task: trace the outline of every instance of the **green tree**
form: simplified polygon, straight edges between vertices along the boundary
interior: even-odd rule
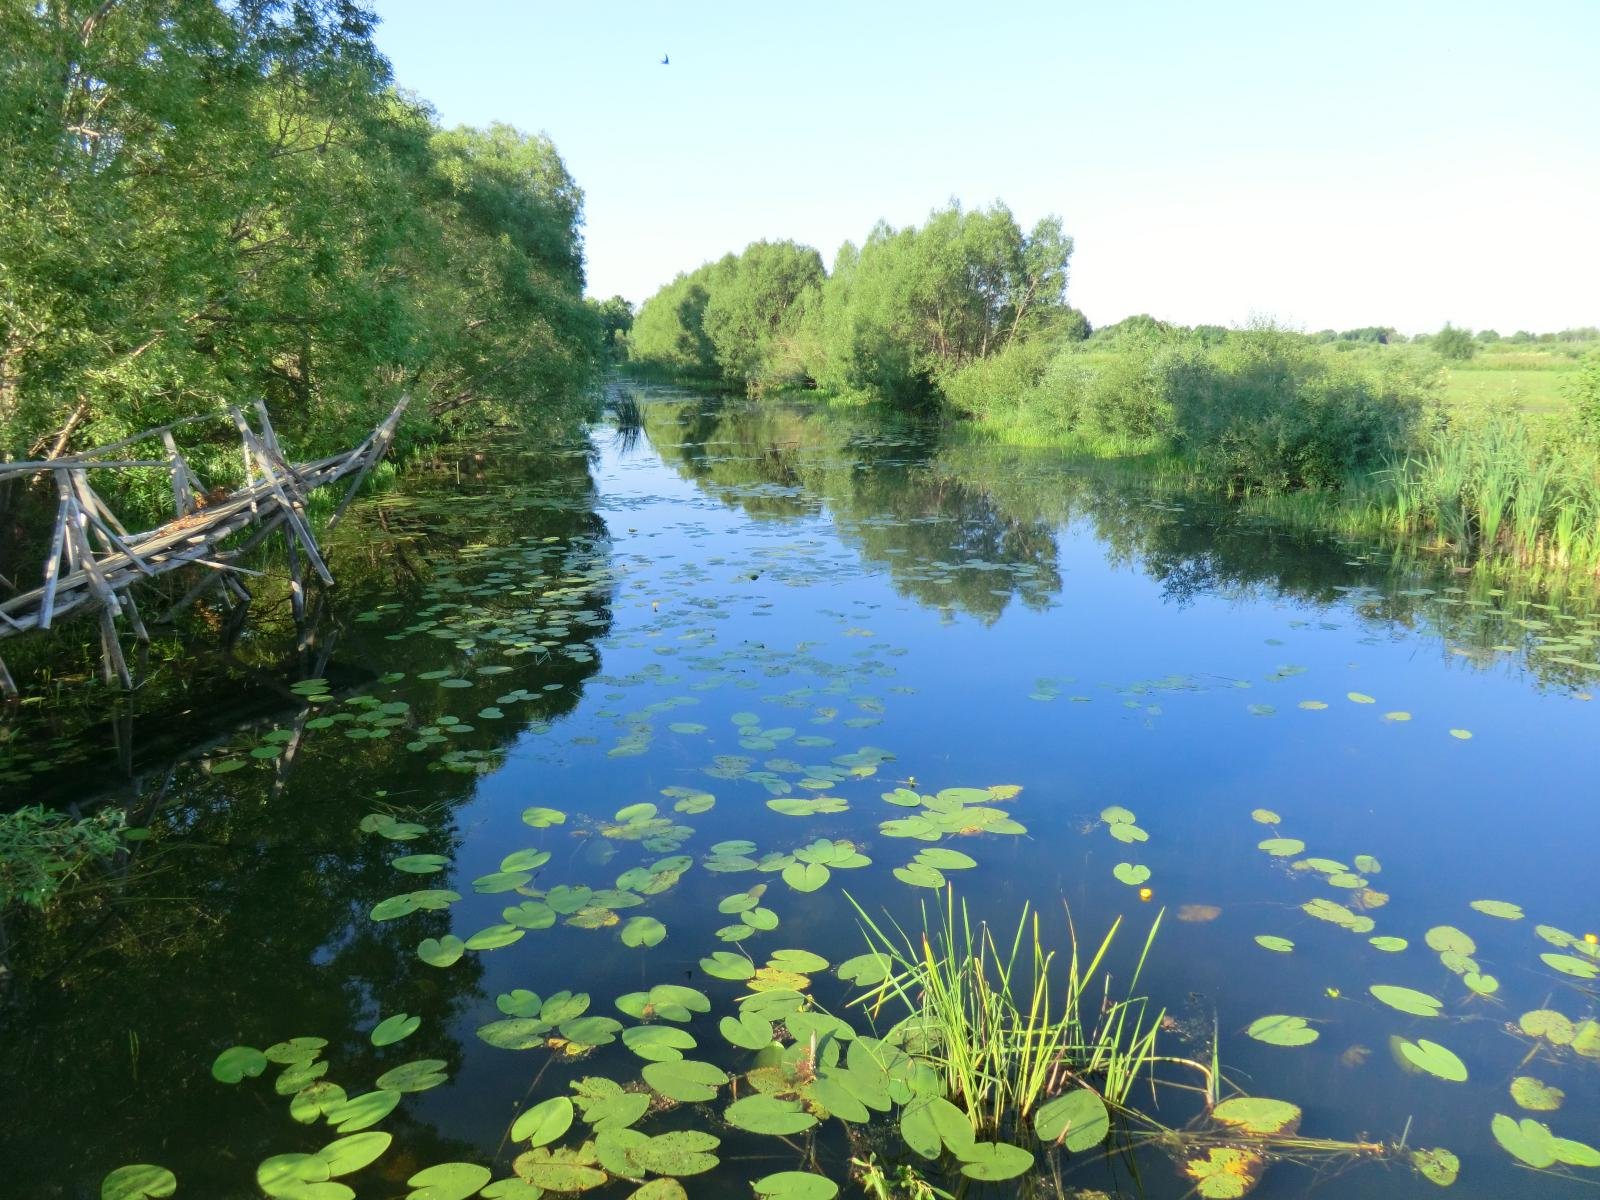
[[[715,275],[703,316],[703,327],[724,378],[732,382],[761,382],[769,379],[796,378],[800,373],[793,343],[799,320],[801,297],[819,286],[823,278],[822,259],[816,250],[789,241],[773,242],[753,243]]]
[[[1453,361],[1465,361],[1470,359],[1476,354],[1479,347],[1470,330],[1455,328],[1448,322],[1431,340],[1431,346],[1441,357]]]

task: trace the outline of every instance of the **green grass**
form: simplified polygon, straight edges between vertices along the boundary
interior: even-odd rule
[[[1488,355],[1446,368],[1441,395],[1442,403],[1451,408],[1481,407],[1496,411],[1515,411],[1535,415],[1550,415],[1565,411],[1570,405],[1568,389],[1577,372],[1578,364],[1571,359],[1527,354],[1523,355]],[[1525,362],[1538,359],[1543,362]]]
[[[1085,962],[1074,929],[1064,971],[1041,943],[1038,915],[1025,906],[1013,937],[1001,942],[985,922],[974,927],[964,901],[958,909],[949,890],[931,922],[925,909],[921,930],[887,932],[856,907],[870,946],[887,963],[887,977],[856,1002],[875,1016],[886,1008],[902,1017],[887,1040],[915,1046],[944,1073],[948,1095],[965,1109],[977,1133],[998,1134],[1021,1123],[1068,1080],[1091,1084],[1110,1105],[1123,1106],[1138,1077],[1162,1059],[1155,1050],[1163,1013],[1151,1010],[1143,997],[1112,998],[1098,973],[1120,927],[1120,917]],[[1134,990],[1160,924],[1158,915],[1147,936],[1127,987]]]

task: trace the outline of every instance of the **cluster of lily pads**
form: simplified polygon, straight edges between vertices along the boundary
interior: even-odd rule
[[[1409,949],[1411,940],[1391,934],[1373,934],[1376,922],[1368,913],[1385,905],[1390,897],[1372,887],[1369,879],[1383,869],[1372,855],[1355,855],[1349,863],[1305,854],[1305,842],[1279,832],[1280,816],[1272,810],[1257,808],[1252,819],[1273,828],[1276,834],[1260,841],[1259,848],[1275,860],[1287,863],[1289,876],[1310,879],[1342,891],[1349,903],[1317,896],[1300,905],[1304,914],[1364,936],[1376,950],[1397,955]],[[1538,1119],[1496,1113],[1490,1129],[1496,1142],[1529,1168],[1600,1167],[1600,1150],[1571,1138],[1559,1136]],[[1542,1007],[1523,1014],[1511,1031],[1533,1040],[1526,1062],[1537,1056],[1557,1059],[1566,1051],[1579,1058],[1600,1060],[1600,1019],[1570,1019],[1552,1008]],[[1477,939],[1460,927],[1444,923],[1425,930],[1422,940],[1443,968],[1461,980],[1470,998],[1497,998],[1503,984],[1479,962]],[[1558,975],[1585,983],[1600,978],[1600,937],[1576,935],[1542,923],[1534,928],[1537,937],[1553,949],[1539,952],[1539,960]],[[1468,1065],[1457,1053],[1430,1037],[1394,1035],[1389,1039],[1392,1056],[1402,1068],[1448,1082],[1466,1082]],[[1446,1022],[1452,1019],[1446,999],[1401,983],[1375,982],[1366,991],[1376,1002],[1411,1018]],[[1284,1048],[1315,1043],[1320,1033],[1308,1017],[1270,1013],[1251,1022],[1245,1033],[1259,1041]],[[1565,1092],[1531,1075],[1518,1075],[1510,1084],[1510,1096],[1524,1111],[1547,1112],[1560,1108]],[[1479,916],[1509,923],[1525,920],[1523,906],[1502,899],[1486,898],[1471,901],[1468,907]],[[1442,1170],[1436,1157],[1414,1164],[1424,1176],[1438,1183],[1453,1182],[1457,1170]],[[1294,941],[1280,935],[1256,935],[1256,944],[1280,955],[1294,953]]]

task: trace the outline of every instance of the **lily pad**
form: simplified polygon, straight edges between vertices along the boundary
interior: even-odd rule
[[[961,1173],[967,1177],[984,1181],[1002,1181],[1022,1175],[1034,1165],[1034,1155],[1026,1149],[1005,1142],[977,1142],[960,1154],[962,1160]]]
[[[1294,942],[1289,939],[1275,935],[1256,935],[1254,939],[1256,943],[1265,949],[1276,952],[1283,953],[1293,952]]]
[[[838,1185],[824,1176],[802,1171],[784,1171],[767,1175],[753,1182],[752,1186],[756,1195],[764,1200],[831,1200],[838,1195]]]
[[[1101,1096],[1086,1088],[1079,1088],[1047,1101],[1034,1112],[1034,1130],[1042,1142],[1063,1144],[1069,1152],[1078,1153],[1094,1148],[1103,1142],[1109,1130],[1109,1115]]]
[[[265,1071],[269,1060],[261,1051],[253,1047],[240,1045],[228,1048],[220,1053],[214,1061],[212,1067],[212,1076],[222,1083],[236,1084],[246,1077],[258,1077]]]
[[[1237,1147],[1211,1147],[1203,1154],[1185,1158],[1182,1172],[1195,1183],[1194,1193],[1206,1200],[1234,1200],[1245,1195],[1255,1186],[1266,1166],[1266,1159],[1256,1152]]]
[[[647,1063],[642,1072],[645,1082],[655,1091],[666,1098],[684,1103],[705,1101],[714,1099],[719,1088],[727,1084],[728,1077],[725,1071],[708,1063],[687,1059]]]
[[[339,1133],[351,1133],[368,1128],[389,1115],[399,1103],[402,1097],[401,1090],[391,1088],[372,1091],[348,1099],[324,1113],[326,1119]]]
[[[396,1043],[411,1035],[420,1027],[421,1018],[401,1012],[384,1019],[371,1031],[370,1040],[375,1047],[382,1047]]]
[[[780,1136],[786,1136],[799,1133],[817,1124],[817,1117],[806,1111],[798,1101],[785,1100],[765,1095],[755,1094],[736,1101],[725,1110],[724,1117],[731,1124],[752,1133]]]
[[[446,1061],[437,1059],[422,1059],[411,1061],[384,1073],[376,1081],[377,1089],[399,1092],[415,1092],[427,1090],[446,1081],[448,1077],[445,1073]]]
[[[443,968],[452,965],[460,959],[466,948],[465,942],[452,934],[439,939],[429,938],[419,943],[417,950],[418,957],[424,962],[432,966]]]
[[[1472,909],[1489,916],[1507,920],[1522,920],[1525,914],[1520,906],[1509,902],[1497,900],[1476,900],[1469,903]]]
[[[1317,1040],[1320,1032],[1310,1027],[1306,1019],[1298,1016],[1274,1014],[1255,1019],[1245,1030],[1251,1038],[1272,1045],[1290,1047],[1307,1045]]]
[[[1459,1159],[1452,1151],[1442,1148],[1412,1150],[1410,1157],[1413,1167],[1426,1179],[1440,1186],[1451,1186],[1457,1179],[1459,1172]]]
[[[1151,876],[1151,870],[1146,866],[1120,862],[1113,869],[1113,875],[1119,881],[1129,886],[1138,886],[1148,881]]]
[[[640,916],[632,918],[623,925],[620,936],[624,944],[631,947],[652,947],[660,943],[666,936],[666,926],[653,917]]]
[[[671,1026],[655,1025],[647,1025],[625,1029],[622,1034],[622,1041],[631,1051],[641,1058],[652,1061],[669,1061],[683,1058],[682,1051],[696,1047],[695,1039],[685,1031]]]
[[[1548,1126],[1529,1118],[1518,1119],[1497,1113],[1491,1122],[1491,1131],[1496,1141],[1514,1157],[1532,1167],[1541,1169],[1554,1165],[1556,1158],[1553,1136]]]
[[[1443,1006],[1442,1001],[1428,994],[1406,987],[1394,985],[1374,984],[1368,989],[1376,999],[1392,1008],[1408,1014],[1425,1017],[1438,1016]]]
[[[329,1176],[334,1177],[355,1172],[377,1160],[389,1147],[393,1139],[392,1133],[379,1131],[367,1131],[339,1138],[324,1147],[315,1155],[325,1163]]]
[[[699,965],[706,974],[716,978],[738,982],[750,979],[755,973],[756,968],[747,957],[727,951],[718,951],[707,957],[700,960]]]
[[[413,1189],[405,1200],[467,1200],[492,1180],[492,1173],[484,1167],[471,1163],[453,1162],[435,1165],[414,1174],[407,1181],[407,1186]]]
[[[782,870],[782,879],[794,890],[804,893],[814,892],[826,884],[831,874],[828,868],[822,864],[794,862]]]
[[[1565,1098],[1564,1090],[1529,1076],[1517,1076],[1511,1082],[1509,1090],[1513,1099],[1521,1108],[1531,1111],[1554,1111],[1560,1108]]]
[[[1468,1077],[1467,1068],[1460,1058],[1444,1046],[1426,1039],[1412,1041],[1405,1039],[1395,1039],[1394,1044],[1400,1057],[1416,1069],[1444,1080],[1454,1082],[1464,1082]]]
[[[534,1147],[548,1145],[563,1136],[574,1122],[574,1106],[572,1100],[565,1096],[556,1096],[537,1104],[520,1114],[513,1123],[510,1134],[511,1140],[515,1142],[527,1141]]]
[[[101,1184],[101,1200],[156,1200],[174,1195],[177,1187],[176,1176],[167,1168],[151,1164],[130,1164],[115,1169],[106,1175]]]
[[[1297,1130],[1303,1111],[1292,1103],[1271,1098],[1240,1096],[1221,1102],[1211,1112],[1213,1119],[1252,1134],[1290,1136]]]

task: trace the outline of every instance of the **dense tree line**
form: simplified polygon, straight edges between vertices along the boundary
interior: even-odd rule
[[[425,106],[399,92],[372,41],[373,14],[354,0],[0,0],[0,457],[38,456],[116,439],[138,429],[262,396],[296,452],[329,450],[360,436],[403,390],[414,393],[409,435],[571,416],[613,327],[599,307],[583,301],[582,195],[549,140],[506,127],[441,130]]]
[[[1064,301],[1072,240],[1064,235],[1059,217],[1046,218],[1026,232],[1003,204],[971,212],[951,203],[921,225],[897,229],[881,222],[860,246],[846,242],[825,274],[818,251],[789,242],[759,242],[673,280],[643,304],[629,340],[631,359],[647,369],[740,385],[810,382],[838,391],[867,392],[909,401],[933,394],[941,377],[1023,341],[1046,335],[1083,337],[1088,326]]]

